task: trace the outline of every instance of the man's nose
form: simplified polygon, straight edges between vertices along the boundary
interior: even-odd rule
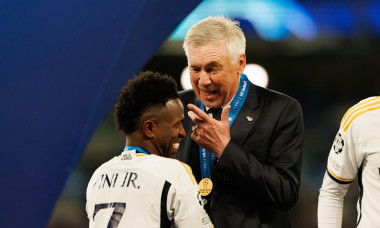
[[[209,74],[206,72],[204,71],[202,71],[200,72],[199,85],[203,86],[207,86],[207,85],[211,84],[211,80]]]

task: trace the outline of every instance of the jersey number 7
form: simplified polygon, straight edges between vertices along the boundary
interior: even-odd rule
[[[110,208],[114,208],[113,212],[110,218],[108,223],[107,228],[117,228],[118,225],[124,213],[126,204],[124,203],[117,202],[114,202],[110,203],[96,204],[94,209],[93,218],[94,221],[95,217],[95,216],[100,210]]]

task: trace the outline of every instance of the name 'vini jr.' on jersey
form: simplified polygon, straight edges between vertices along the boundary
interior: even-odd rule
[[[127,172],[125,173],[115,173],[109,174],[105,173],[99,175],[95,183],[92,187],[95,188],[99,189],[104,188],[118,188],[127,187],[140,189],[140,186],[137,185],[135,181],[138,179],[138,174],[134,172]]]

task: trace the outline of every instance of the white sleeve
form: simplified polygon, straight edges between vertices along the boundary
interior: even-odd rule
[[[353,127],[345,131],[341,127],[339,130],[335,138],[328,157],[327,168],[327,175],[338,183],[345,184],[351,183],[356,177],[359,168],[360,168],[363,158],[361,154],[356,150],[355,142],[355,138]]]
[[[342,184],[338,183],[328,176],[327,171],[324,176],[323,183],[320,191],[318,203],[318,228],[341,228],[342,221],[343,207],[343,200],[349,186],[349,184]]]
[[[363,159],[361,154],[357,152],[354,137],[355,137],[355,133],[352,127],[348,129],[343,129],[341,126],[336,136],[330,151],[327,163],[327,168],[320,191],[318,205],[318,228],[340,228],[342,223],[343,203],[345,195],[349,187],[349,184],[356,178],[358,170],[361,164]]]
[[[177,183],[173,184],[168,193],[168,200],[167,205],[168,211],[168,215],[174,217],[175,227],[184,228],[188,227],[197,228],[212,228],[213,225],[208,215],[203,207],[203,202],[199,192],[199,188],[189,166],[182,163],[183,165],[179,171],[179,178]]]

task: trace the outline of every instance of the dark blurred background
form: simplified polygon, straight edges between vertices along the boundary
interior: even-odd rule
[[[304,151],[301,188],[298,202],[291,212],[294,227],[317,227],[317,207],[319,191],[326,167],[327,157],[341,119],[347,109],[366,97],[379,95],[380,77],[380,1],[368,0],[352,0],[348,1],[336,0],[326,1],[322,0],[278,1],[226,1],[208,0],[200,4],[179,26],[144,67],[143,70],[151,70],[169,74],[177,80],[179,90],[183,89],[180,81],[181,73],[188,63],[182,48],[183,34],[191,25],[207,16],[224,15],[239,20],[247,39],[247,63],[259,64],[267,71],[269,79],[268,88],[285,93],[297,99],[303,108],[305,126]],[[116,132],[111,109],[109,114],[93,136],[81,158],[66,184],[52,214],[48,228],[65,227],[88,227],[88,221],[85,210],[85,195],[87,184],[93,172],[98,166],[121,153],[125,143],[125,139],[121,132]],[[357,183],[353,182],[345,198],[343,228],[355,227],[358,190]]]

